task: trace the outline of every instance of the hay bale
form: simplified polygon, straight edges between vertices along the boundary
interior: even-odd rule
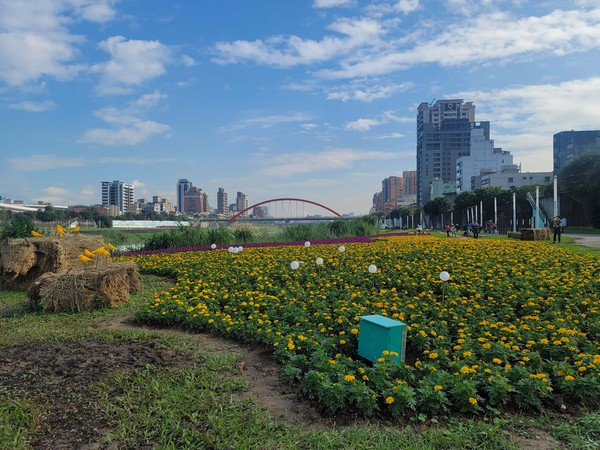
[[[39,277],[28,290],[28,295],[32,308],[36,309],[40,307],[45,311],[53,312],[64,311],[78,312],[119,306],[128,300],[130,292],[141,289],[141,279],[136,265],[129,262],[120,262],[104,267],[85,270],[70,270],[65,272],[55,273],[48,272]]]
[[[47,237],[15,239],[6,239],[0,248],[0,288],[27,290],[43,274],[47,272],[63,272],[68,270],[81,268],[83,264],[78,258],[84,249],[93,250],[106,244],[102,236],[90,236],[70,235],[60,239]],[[112,264],[112,259],[99,255],[101,265],[107,265]]]
[[[521,240],[530,240],[534,241],[541,240],[550,240],[550,228],[522,228],[521,231]]]
[[[2,247],[0,251],[0,266],[7,277],[13,279],[28,272],[35,266],[37,258],[35,253],[36,249],[35,245],[28,239],[15,239],[9,238],[2,243]]]

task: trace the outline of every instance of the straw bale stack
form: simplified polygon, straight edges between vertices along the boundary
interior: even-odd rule
[[[79,256],[85,249],[93,250],[106,244],[102,236],[70,235],[64,238],[38,237],[11,239],[7,239],[0,245],[0,288],[20,290],[27,290],[42,275],[48,272],[58,273],[82,267],[83,263],[79,260]],[[112,265],[112,260],[108,257],[102,257],[100,263],[104,266]]]
[[[69,311],[76,312],[105,308],[113,308],[127,301],[130,293],[140,291],[142,284],[136,264],[128,262],[117,262],[105,267],[82,269],[78,268],[57,273],[48,272],[39,277],[31,286],[28,291],[28,295],[32,309],[40,308],[49,312]]]

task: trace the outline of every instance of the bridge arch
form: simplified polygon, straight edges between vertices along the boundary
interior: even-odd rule
[[[328,207],[319,203],[309,200],[297,198],[277,198],[263,201],[252,205],[235,214],[235,215],[230,218],[228,222],[231,223],[235,221],[239,217],[250,210],[254,208],[265,204],[272,203],[280,201],[293,201],[315,205],[328,211],[332,213],[338,217],[343,217],[339,213]]]

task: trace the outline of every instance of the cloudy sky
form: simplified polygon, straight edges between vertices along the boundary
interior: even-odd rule
[[[251,204],[279,197],[297,197],[319,202],[342,213],[366,214],[383,178],[416,169],[415,148],[416,109],[420,103],[446,98],[459,98],[476,103],[476,120],[489,120],[495,145],[511,152],[524,171],[552,171],[552,134],[566,130],[600,129],[600,0],[186,0],[0,0],[0,196],[29,203],[41,200],[57,205],[100,204],[100,181],[122,180],[135,185],[135,199],[158,195],[174,201],[177,179],[186,178],[208,193],[211,206],[216,206],[216,190],[222,186],[232,199],[238,190],[247,194]]]

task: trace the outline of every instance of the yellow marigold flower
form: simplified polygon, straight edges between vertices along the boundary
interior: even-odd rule
[[[439,355],[435,352],[431,352],[429,355],[429,356],[430,359],[434,359],[438,358]]]
[[[358,334],[359,330],[356,328],[352,328],[350,331],[350,333],[354,335]]]
[[[386,404],[391,404],[395,402],[393,401],[395,401],[393,397],[389,396],[385,399]]]
[[[275,347],[279,346],[279,342],[276,342],[272,345]]]
[[[346,382],[350,382],[355,381],[355,376],[351,374],[348,374],[347,376],[346,374],[344,378]]]
[[[339,341],[340,345],[342,345],[346,344],[346,340],[343,340],[343,339]]]
[[[386,360],[382,357],[380,359],[379,357],[377,361],[378,363],[382,363]]]
[[[476,398],[470,397],[469,397],[468,401],[473,405],[477,405],[477,403],[478,403]]]
[[[466,352],[463,352],[463,356],[465,357],[469,357],[472,356],[472,352],[468,351],[464,351]]]
[[[565,376],[565,381],[573,381],[574,379],[574,377],[570,375]]]
[[[540,343],[544,345],[547,345],[549,343],[548,339],[543,338],[543,339],[540,340]]]
[[[493,358],[492,362],[496,364],[502,364],[502,360],[501,360],[498,358]]]
[[[437,390],[441,390],[444,388],[440,385],[435,385],[434,388],[434,390],[439,391]]]

